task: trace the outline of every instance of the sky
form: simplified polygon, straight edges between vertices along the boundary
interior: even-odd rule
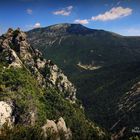
[[[0,0],[0,34],[1,34],[5,33],[7,29],[11,27],[14,28],[20,27],[22,30],[26,31],[30,30],[34,28],[44,27],[55,24],[64,23],[69,23],[82,24],[87,27],[94,29],[101,29],[106,30],[128,36],[140,36],[140,0]]]

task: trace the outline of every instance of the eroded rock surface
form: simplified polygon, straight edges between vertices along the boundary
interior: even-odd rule
[[[9,125],[10,126],[14,121],[14,117],[12,115],[13,110],[11,105],[10,105],[4,101],[0,101],[0,127],[1,127],[5,124]]]
[[[72,134],[69,128],[66,127],[66,124],[63,118],[61,116],[57,121],[53,120],[47,120],[47,122],[42,128],[44,137],[47,139],[49,137],[51,137],[47,134],[51,134],[49,135],[53,136],[53,140],[60,140],[62,138],[66,140],[71,140],[72,138]]]

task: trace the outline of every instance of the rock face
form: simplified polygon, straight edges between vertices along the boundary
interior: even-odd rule
[[[1,127],[5,124],[9,125],[10,126],[14,121],[14,116],[13,118],[12,113],[13,111],[12,106],[7,103],[3,101],[0,101],[0,127]]]
[[[26,34],[18,29],[14,31],[13,29],[9,29],[7,33],[1,37],[0,38],[0,51],[1,49],[0,59],[1,61],[5,61],[8,65],[8,68],[11,67],[19,68],[24,67],[27,69],[29,69],[31,73],[35,75],[40,84],[41,85],[45,86],[54,87],[65,93],[65,95],[66,99],[70,100],[70,102],[74,103],[76,99],[76,89],[74,86],[67,78],[63,73],[62,70],[57,67],[53,62],[49,60],[43,59],[42,54],[42,53],[37,50],[32,48],[28,43],[26,38]]]
[[[52,120],[47,120],[47,122],[42,128],[44,137],[47,139],[48,136],[49,138],[49,134],[54,136],[55,138],[53,139],[58,140],[60,140],[60,138],[58,134],[58,130],[56,125],[54,121]]]
[[[58,120],[58,122],[56,123],[58,131],[60,132],[58,133],[63,133],[64,134],[64,138],[67,140],[72,139],[72,134],[70,129],[66,127],[66,124],[63,118],[61,116]]]
[[[47,138],[50,136],[47,134],[53,135],[51,134],[55,134],[52,136],[55,136],[51,139],[56,140],[61,140],[59,139],[63,137],[63,139],[68,140],[72,139],[72,134],[69,128],[67,128],[64,120],[61,116],[57,121],[49,120],[47,120],[47,122],[42,128],[44,137]]]
[[[66,99],[70,99],[70,101],[72,101],[74,103],[76,99],[76,90],[72,83],[70,82],[69,81],[65,75],[63,74],[62,70],[57,67],[57,65],[53,64],[50,60],[49,63],[47,67],[48,67],[50,72],[49,77],[49,79],[53,85],[55,85],[61,92],[65,92],[67,96],[66,95]]]

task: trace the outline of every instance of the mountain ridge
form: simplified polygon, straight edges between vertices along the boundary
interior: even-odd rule
[[[99,31],[98,30],[93,33],[89,34],[83,34],[79,33],[71,34],[72,33],[64,34],[59,32],[59,31],[54,34],[42,29],[40,33],[32,30],[27,33],[29,42],[33,45],[34,48],[38,48],[43,54],[44,58],[50,58],[61,67],[61,68],[75,84],[77,88],[77,97],[82,100],[86,112],[89,118],[97,122],[102,126],[104,126],[106,129],[114,134],[113,137],[117,139],[128,139],[135,134],[132,133],[131,129],[133,129],[138,122],[138,118],[135,120],[130,118],[135,118],[135,115],[139,117],[138,113],[140,108],[139,105],[135,106],[128,114],[126,110],[129,108],[137,103],[136,96],[135,91],[130,93],[132,87],[140,81],[139,73],[140,47],[140,37],[127,37],[114,34],[109,32]],[[90,68],[96,68],[100,65],[100,68],[91,70]],[[133,100],[129,104],[126,100]],[[122,120],[116,125],[119,119]],[[76,64],[81,64],[82,68]],[[122,104],[122,110],[119,109]],[[125,104],[129,107],[126,109]],[[126,93],[129,93],[127,97]],[[133,93],[135,96],[132,96]],[[124,118],[122,119],[122,115]],[[122,128],[126,127],[126,129]]]
[[[95,29],[89,28],[81,24],[69,23],[62,23],[58,24],[50,25],[46,27],[35,28],[31,30],[33,31],[37,30],[36,31],[40,29],[43,29],[47,31],[53,32],[57,31],[58,32],[64,33],[67,32],[73,34],[77,34],[75,33],[79,34],[81,33],[82,34],[91,34],[97,31],[101,31],[111,33],[115,34],[113,35],[121,36],[123,35],[119,35],[119,34],[108,31],[101,29]],[[27,32],[29,32],[28,30]],[[64,32],[61,32],[62,31]]]
[[[31,47],[27,41],[26,34],[19,29],[14,30],[10,28],[7,33],[0,37],[0,108],[1,106],[0,115],[0,139],[4,140],[7,139],[13,140],[18,139],[38,139],[36,140],[45,139],[50,139],[55,140],[66,139],[66,140],[86,138],[93,139],[91,138],[100,139],[110,139],[106,133],[95,124],[86,119],[83,108],[79,106],[81,106],[80,102],[75,98],[76,89],[63,73],[51,60],[47,60],[43,58],[42,54],[37,50]]]
[[[44,27],[42,27],[31,29],[28,31],[25,32],[33,31],[41,29],[47,29],[47,27],[49,31],[49,28],[51,32],[51,28],[53,30],[57,27],[59,27],[58,31],[59,30],[61,29],[59,28],[66,28],[64,29],[69,28],[71,28],[75,30],[79,29],[80,30],[81,29],[82,31],[82,29],[86,31],[88,30],[92,31],[88,33],[90,33],[94,31],[104,31],[115,35],[118,36],[129,38],[130,37],[131,38],[132,37],[136,38],[134,37],[140,37],[140,35],[134,36],[136,35],[132,36],[122,35],[123,34],[115,33],[115,32],[102,29],[96,29],[88,27],[85,26],[81,24],[71,23],[57,23],[59,24],[55,24]],[[76,31],[77,33],[79,32],[77,31]]]

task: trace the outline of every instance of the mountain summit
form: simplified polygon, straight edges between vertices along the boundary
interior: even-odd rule
[[[73,24],[67,23],[63,23],[61,24],[57,24],[50,26],[44,28],[32,29],[35,31],[39,31],[41,29],[42,31],[45,30],[47,32],[57,33],[62,34],[74,34],[79,33],[77,34],[81,33],[84,34],[85,33],[89,33],[93,31],[93,30],[86,27],[80,24]]]
[[[80,24],[74,24],[64,23],[62,24],[58,24],[47,27],[48,30],[52,32],[68,33],[85,33],[90,30],[89,29],[89,28],[86,27]]]

